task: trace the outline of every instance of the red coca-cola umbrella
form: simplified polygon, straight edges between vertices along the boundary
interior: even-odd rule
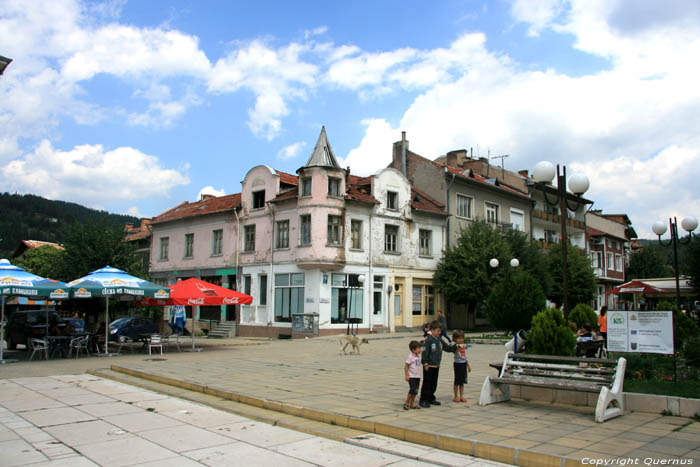
[[[650,285],[640,280],[634,280],[614,288],[607,291],[606,294],[616,294],[618,295],[628,293],[636,294],[641,293],[656,293],[663,292],[662,290],[656,287]]]
[[[148,306],[173,306],[177,305],[190,306],[206,306],[252,304],[252,296],[232,290],[195,278],[192,278],[184,280],[180,280],[169,287],[171,296],[167,299],[159,299],[147,298],[137,302],[137,305]],[[194,349],[194,332],[192,332],[192,349]],[[193,315],[193,322],[192,331],[194,331],[194,312]]]

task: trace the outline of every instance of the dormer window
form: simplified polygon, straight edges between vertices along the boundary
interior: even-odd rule
[[[301,178],[301,196],[304,197],[310,197],[312,194],[312,181],[311,177],[305,177]]]
[[[392,210],[398,210],[398,192],[388,191],[387,194],[387,209]]]
[[[341,196],[340,188],[341,182],[341,178],[329,177],[328,182],[328,196],[339,197]]]
[[[253,192],[253,204],[253,209],[259,209],[264,208],[265,200],[265,190],[261,190],[259,191]]]

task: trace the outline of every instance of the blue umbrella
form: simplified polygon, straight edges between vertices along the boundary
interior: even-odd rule
[[[0,259],[0,292],[1,298],[0,329],[0,363],[5,362],[3,359],[3,348],[2,341],[4,338],[4,316],[5,300],[6,296],[47,297],[51,299],[67,299],[69,295],[69,288],[65,283],[48,279],[32,274],[17,266],[13,265],[6,259]]]
[[[105,297],[106,303],[105,328],[105,354],[109,354],[108,350],[109,334],[109,298],[114,297],[124,300],[151,297],[157,299],[169,299],[169,289],[137,277],[130,275],[123,271],[112,267],[106,266],[78,279],[72,281],[67,284],[72,290],[74,298]]]

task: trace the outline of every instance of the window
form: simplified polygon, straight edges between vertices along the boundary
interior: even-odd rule
[[[419,232],[419,254],[425,256],[431,256],[431,243],[432,231],[428,230],[420,229]]]
[[[304,197],[308,197],[312,195],[312,178],[310,177],[303,177],[301,180],[301,196]]]
[[[470,219],[472,218],[472,208],[473,198],[459,194],[456,195],[457,201],[457,216],[460,217]]]
[[[243,293],[248,294],[246,295],[251,295],[251,288],[252,290],[251,281],[251,276],[249,275],[244,275],[243,278]]]
[[[394,253],[398,252],[398,226],[392,225],[385,225],[385,252],[390,252]]]
[[[332,274],[331,283],[331,324],[349,323],[349,319],[359,320],[361,324],[363,317],[363,284],[359,282],[359,274]]]
[[[304,309],[304,273],[296,273],[294,274],[275,274],[275,299],[274,303],[275,313],[275,322],[291,322],[291,314],[303,313]]]
[[[300,218],[300,245],[311,245],[311,215],[301,215]]]
[[[265,190],[261,190],[259,191],[253,192],[253,209],[259,209],[264,208],[265,200]]]
[[[259,305],[263,305],[263,306],[267,304],[267,275],[260,275],[259,278]]]
[[[388,191],[387,194],[387,209],[392,210],[398,210],[398,192]]]
[[[622,259],[621,255],[617,254],[615,256],[615,270],[620,272],[623,270],[622,265]]]
[[[556,231],[545,229],[544,234],[545,232],[545,241],[549,243],[558,243],[558,235]]]
[[[414,285],[412,291],[412,315],[418,316],[423,315],[430,315],[434,314],[434,296],[433,287],[428,285]]]
[[[486,221],[489,223],[497,224],[500,218],[499,213],[499,205],[487,202],[485,204],[486,217]]]
[[[328,222],[327,243],[330,245],[340,245],[341,243],[342,233],[341,216],[328,215]]]
[[[373,315],[381,315],[383,307],[382,306],[384,291],[384,276],[374,276],[373,291]]]
[[[524,214],[522,211],[511,209],[510,212],[510,220],[513,230],[524,231]]]
[[[222,255],[222,251],[223,231],[222,229],[212,230],[212,253],[211,251],[212,256]]]
[[[329,177],[328,182],[328,196],[340,197],[341,196],[340,187],[341,183],[341,179],[333,177]]]
[[[251,225],[246,225],[244,228],[244,251],[249,252],[255,250],[255,224]]]
[[[194,234],[192,233],[187,233],[189,234],[185,234],[185,242],[184,257],[187,258],[192,258],[193,256],[194,240]]]
[[[289,220],[277,221],[276,248],[289,248]]]
[[[593,268],[597,268],[601,267],[601,263],[602,257],[601,252],[597,251],[593,251],[590,253],[591,263],[591,264]]]
[[[169,237],[161,237],[160,240],[159,256],[159,260],[168,260],[169,258]]]
[[[613,253],[607,253],[607,263],[606,268],[609,270],[614,270],[614,258]]]
[[[351,220],[351,232],[352,242],[351,249],[362,249],[362,221],[358,220]]]

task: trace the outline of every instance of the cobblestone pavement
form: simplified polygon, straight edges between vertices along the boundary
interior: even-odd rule
[[[477,404],[481,385],[486,375],[494,372],[487,363],[503,359],[502,345],[475,344],[468,353],[473,371],[465,388],[466,404],[452,402],[452,379],[451,354],[444,354],[437,394],[442,406],[419,410],[403,411],[402,405],[408,387],[403,377],[403,364],[409,351],[408,343],[418,335],[395,335],[370,336],[370,343],[362,346],[360,355],[342,355],[336,337],[266,342],[230,339],[232,342],[262,344],[230,347],[210,347],[199,353],[168,353],[163,359],[148,359],[141,355],[100,359],[79,359],[81,367],[78,371],[115,365],[135,371],[209,387],[263,401],[270,401],[363,420],[393,427],[399,438],[408,430],[471,441],[476,455],[497,460],[514,459],[523,464],[526,456],[535,453],[548,454],[553,465],[561,463],[561,456],[571,459],[632,457],[636,458],[691,459],[700,463],[700,422],[691,419],[651,413],[633,412],[601,424],[593,421],[593,408],[518,400],[481,407]],[[10,374],[42,372],[42,368],[56,364],[62,369],[71,366],[61,361],[14,363],[0,369],[0,378],[7,369]]]
[[[30,377],[0,380],[0,466],[14,466],[80,467],[87,466],[212,466],[255,465],[313,466],[405,466],[434,465],[493,466],[498,464],[480,462],[473,458],[376,436],[359,438],[353,445],[259,422],[201,405],[86,374],[49,377]]]

